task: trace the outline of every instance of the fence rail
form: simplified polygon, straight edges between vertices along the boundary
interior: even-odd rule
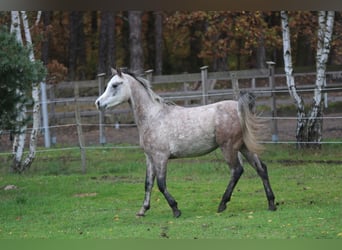
[[[253,92],[258,97],[257,104],[262,104],[270,107],[270,117],[273,123],[271,127],[274,134],[277,130],[277,121],[285,118],[277,116],[278,105],[294,103],[289,95],[285,79],[285,74],[274,74],[274,67],[270,63],[268,69],[260,69],[238,71],[220,72],[208,72],[208,67],[202,67],[200,73],[188,73],[172,75],[154,75],[151,70],[145,72],[145,77],[151,81],[153,88],[162,90],[156,92],[161,96],[166,99],[186,105],[199,105],[217,101],[223,99],[233,99],[236,94],[236,88]],[[129,107],[123,106],[103,112],[96,111],[94,103],[97,97],[104,91],[105,83],[105,74],[100,74],[96,80],[73,82],[64,82],[57,85],[47,85],[48,99],[41,101],[48,106],[48,116],[50,123],[45,129],[56,129],[61,126],[64,129],[70,125],[76,124],[76,115],[80,116],[82,126],[97,127],[99,131],[99,144],[106,144],[106,126],[115,127],[118,121],[116,119],[124,116],[131,117],[131,121],[123,121],[120,126],[132,126],[133,118]],[[342,71],[326,72],[326,78],[327,84],[321,91],[326,94],[333,93],[328,99],[332,102],[342,102]],[[313,92],[315,85],[306,82],[314,82],[315,72],[308,73],[298,73],[294,74],[297,84],[297,90],[303,94]],[[75,98],[74,92],[77,85],[79,86],[79,97]],[[172,84],[172,91],[162,85]],[[75,115],[75,105],[79,105],[78,112],[80,113]],[[50,138],[45,139],[55,141],[53,132]],[[300,81],[306,78],[311,78],[304,83]],[[218,86],[219,81],[225,82],[225,84]],[[303,98],[313,98],[311,96]],[[45,136],[50,133],[44,133]]]
[[[248,90],[254,93],[258,96],[271,97],[273,91],[277,95],[288,95],[288,90],[287,85],[278,86],[277,84],[273,89],[270,83],[268,86],[255,86],[254,82],[257,79],[267,79],[270,75],[269,70],[251,70],[227,72],[209,72],[206,79],[203,82],[207,84],[211,80],[223,80],[230,81],[246,79],[250,79],[251,81],[250,87],[240,89]],[[212,98],[219,96],[225,96],[232,97],[234,92],[232,88],[209,89],[206,94],[201,91],[203,90],[196,90],[186,89],[175,91],[164,91],[159,93],[163,98],[181,101],[185,101],[193,99],[199,99],[205,96]],[[146,77],[150,79],[153,86],[157,86],[161,84],[170,83],[183,83],[200,82],[203,80],[200,73],[170,75],[150,76],[151,72],[147,71]],[[327,77],[334,78],[338,77],[341,82],[339,83],[328,83],[322,90],[323,93],[333,92],[342,90],[342,70],[341,71],[327,72]],[[75,97],[59,97],[54,99],[49,98],[47,101],[48,104],[63,105],[71,104],[75,102]],[[92,93],[99,88],[99,81],[95,80],[91,80],[89,81],[80,81],[78,82],[80,89],[93,89]],[[62,92],[73,92],[75,87],[75,82],[62,82],[56,86],[55,91]],[[100,93],[97,90],[96,95],[90,96],[85,96],[78,98],[78,101],[82,103],[87,103],[92,105]],[[297,88],[298,92],[310,92],[315,88],[315,84],[297,84]],[[296,73],[294,77],[305,76],[314,76],[316,73]],[[275,79],[285,78],[285,74],[274,74]]]
[[[185,106],[191,105],[191,101],[200,101],[200,104],[204,104],[222,99],[233,99],[236,91],[232,87],[228,88],[214,88],[210,86],[210,81],[219,81],[221,80],[235,82],[239,88],[239,80],[250,80],[249,86],[240,87],[241,90],[247,90],[253,92],[257,97],[270,98],[261,102],[264,104],[268,104],[278,97],[285,96],[289,96],[287,85],[284,81],[286,74],[274,74],[273,79],[274,83],[272,83],[272,73],[275,71],[272,65],[267,69],[260,69],[224,72],[207,72],[205,80],[203,77],[203,72],[207,71],[207,67],[202,67],[202,73],[189,73],[170,75],[153,75],[152,69],[145,72],[146,77],[150,80],[153,86],[157,87],[160,85],[169,83],[178,84],[183,84],[184,86],[172,91],[162,91],[158,93],[164,99],[183,103]],[[100,74],[98,80],[82,81],[77,82],[79,86],[81,97],[78,98],[78,102],[82,105],[89,105],[86,109],[80,111],[82,117],[95,117],[99,115],[99,111],[95,110],[94,103],[96,99],[104,89],[105,74]],[[56,107],[74,105],[76,97],[72,96],[76,82],[63,82],[54,87],[54,95],[59,92],[64,94],[69,92],[71,97],[64,97],[50,98],[46,101],[48,105],[53,105]],[[329,82],[322,90],[323,93],[335,92],[342,92],[342,71],[326,72],[327,79],[341,80],[340,83]],[[49,118],[61,119],[66,118],[75,118],[73,109],[70,111],[58,111],[49,113]],[[315,84],[298,84],[297,86],[297,91],[301,93],[313,92]],[[110,111],[106,111],[106,115],[118,115],[130,113],[130,108],[118,108]],[[315,76],[315,72],[297,73],[293,77],[309,77]],[[187,87],[189,83],[198,83],[199,87],[196,89],[191,89]],[[292,100],[282,99],[274,102],[283,104],[292,102]],[[259,78],[264,80],[263,86],[257,86],[256,82]],[[275,82],[281,80],[286,84],[280,85]],[[334,99],[336,101],[342,101],[342,96]],[[49,86],[50,90],[53,86]]]

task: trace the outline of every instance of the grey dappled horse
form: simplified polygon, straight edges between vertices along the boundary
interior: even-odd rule
[[[270,185],[266,165],[259,159],[258,154],[262,147],[257,141],[262,128],[260,119],[251,110],[251,96],[247,94],[241,95],[238,101],[227,100],[203,106],[186,108],[165,101],[150,89],[150,84],[146,79],[112,69],[113,76],[109,82],[104,93],[96,101],[97,109],[106,109],[128,101],[132,108],[140,139],[140,144],[146,154],[146,163],[145,198],[142,206],[137,215],[144,216],[146,211],[150,208],[151,191],[156,177],[158,188],[163,194],[171,208],[175,217],[179,217],[181,213],[177,206],[177,202],[167,190],[166,181],[167,163],[169,159],[204,155],[220,147],[224,157],[230,168],[231,177],[218,208],[218,213],[226,210],[226,204],[230,199],[234,188],[243,172],[243,168],[238,156],[238,151],[242,154],[256,171],[262,180],[268,202],[269,210],[277,210],[274,201],[275,197]]]

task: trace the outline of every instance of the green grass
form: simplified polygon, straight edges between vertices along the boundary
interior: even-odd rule
[[[264,161],[268,163],[269,173],[278,208],[276,212],[268,212],[266,199],[260,179],[251,167],[245,165],[245,172],[235,190],[226,211],[219,214],[215,212],[228,181],[229,174],[220,152],[216,151],[203,157],[170,161],[168,175],[168,189],[177,200],[183,215],[175,220],[164,198],[155,185],[152,196],[151,207],[144,218],[137,218],[135,214],[141,206],[144,194],[145,159],[141,149],[100,149],[87,151],[87,174],[81,174],[79,150],[74,150],[39,153],[35,162],[29,171],[21,175],[9,174],[7,165],[9,160],[1,155],[0,182],[0,239],[30,239],[35,238],[72,239],[121,239],[125,238],[158,239],[162,238],[179,239],[281,239],[297,238],[316,239],[342,239],[342,184],[341,145],[324,145],[323,151],[296,151],[293,145],[269,145],[263,156]],[[3,187],[14,184],[18,189],[4,191]]]

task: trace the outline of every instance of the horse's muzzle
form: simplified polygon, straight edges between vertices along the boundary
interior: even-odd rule
[[[101,110],[102,108],[100,104],[101,104],[100,101],[101,100],[96,100],[95,104],[98,110]]]

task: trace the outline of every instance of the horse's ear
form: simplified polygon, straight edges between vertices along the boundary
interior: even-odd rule
[[[115,68],[111,68],[111,72],[113,76],[115,75],[119,75],[117,76],[122,77],[122,73],[120,69],[121,68],[113,69]]]
[[[118,76],[121,77],[122,77],[122,73],[120,68],[117,68],[116,71]]]
[[[117,74],[117,73],[116,69],[112,68],[111,67],[111,72],[113,76]]]

